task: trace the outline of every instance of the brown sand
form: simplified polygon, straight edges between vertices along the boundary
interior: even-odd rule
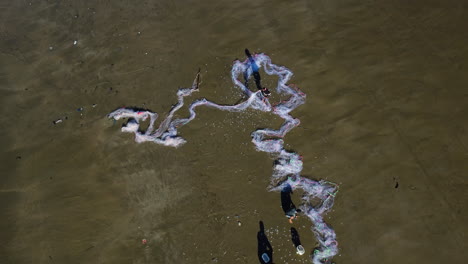
[[[304,156],[304,175],[331,180],[342,185],[334,209],[326,218],[337,231],[341,254],[334,259],[337,263],[465,263],[467,258],[467,226],[468,116],[468,10],[465,1],[214,1],[77,1],[3,1],[0,5],[0,88],[1,104],[0,251],[0,263],[258,263],[256,234],[259,220],[263,220],[273,247],[275,263],[309,263],[308,256],[296,256],[289,235],[290,225],[281,211],[279,194],[266,192],[272,166],[272,157],[254,150],[249,134],[256,128],[278,126],[281,121],[261,113],[227,113],[201,107],[197,119],[180,131],[189,142],[178,150],[148,143],[136,145],[131,135],[119,132],[120,125],[106,119],[105,114],[123,105],[145,107],[164,115],[175,101],[177,87],[190,85],[196,70],[201,66],[204,80],[200,93],[192,98],[205,97],[216,102],[233,104],[241,94],[233,88],[228,75],[232,59],[243,57],[243,48],[269,54],[275,63],[289,67],[295,74],[293,81],[308,94],[308,102],[292,113],[303,122],[285,138],[288,146]],[[308,220],[301,218],[295,223],[307,253],[316,245]],[[58,118],[65,119],[61,124],[51,124]]]

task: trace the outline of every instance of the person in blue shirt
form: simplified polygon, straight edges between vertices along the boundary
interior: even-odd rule
[[[252,70],[255,82],[257,89],[261,91],[264,97],[268,97],[272,94],[271,93],[266,87],[262,87],[261,82],[261,78],[259,72],[259,67],[255,61],[253,57],[248,49],[245,49],[245,52],[249,60]],[[247,83],[247,79],[246,82],[246,86],[248,86]]]

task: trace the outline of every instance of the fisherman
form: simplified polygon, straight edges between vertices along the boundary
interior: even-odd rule
[[[268,97],[272,94],[271,93],[266,87],[262,87],[261,82],[261,78],[259,72],[259,68],[249,50],[247,49],[245,49],[245,53],[247,56],[249,60],[252,70],[255,82],[257,89],[261,91],[261,92],[264,97]],[[247,84],[247,79],[246,82]]]
[[[301,210],[300,209],[296,209],[296,207],[292,201],[291,197],[292,189],[290,185],[289,184],[283,188],[281,192],[281,200],[282,208],[286,216],[291,224],[294,222],[292,221],[298,218],[297,214],[301,212]]]

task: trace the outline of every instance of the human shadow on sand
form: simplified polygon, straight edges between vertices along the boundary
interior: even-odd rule
[[[260,229],[258,233],[257,232],[258,248],[258,257],[261,264],[272,264],[273,262],[273,249],[264,232],[264,225],[262,221],[259,221],[259,225]]]
[[[293,227],[291,227],[291,238],[294,245],[294,247],[299,247],[297,246],[301,245],[301,243],[299,235],[297,230]]]

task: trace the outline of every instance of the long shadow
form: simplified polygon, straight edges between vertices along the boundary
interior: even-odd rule
[[[273,262],[273,250],[269,241],[264,232],[264,225],[262,221],[259,221],[259,225],[260,229],[258,233],[257,232],[258,248],[258,257],[261,264],[272,264]],[[266,256],[263,255],[265,254]]]
[[[293,243],[296,248],[300,245],[301,245],[301,243],[299,235],[297,231],[294,227],[291,227],[291,238]]]

